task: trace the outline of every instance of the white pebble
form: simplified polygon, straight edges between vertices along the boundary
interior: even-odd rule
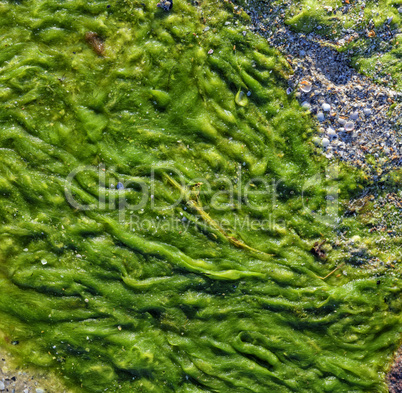
[[[353,112],[352,114],[351,112],[350,119],[353,120],[357,120],[359,117],[359,113],[357,112]]]
[[[324,148],[328,147],[328,146],[330,142],[328,138],[323,138],[322,140],[322,144]]]
[[[331,106],[328,104],[327,103],[323,103],[322,106],[323,111],[325,112],[329,112],[331,110]]]
[[[365,108],[364,107],[363,112],[365,116],[370,116],[371,114],[371,109],[367,108]]]
[[[0,389],[1,391],[5,390],[5,386],[4,382],[0,381]]]
[[[334,129],[330,127],[327,130],[327,132],[328,136],[332,138],[336,137],[336,133]]]
[[[344,129],[345,127],[345,131],[349,132],[353,130],[354,128],[354,123],[351,121],[347,121],[349,122],[346,122]]]
[[[346,120],[342,118],[341,119],[339,116],[338,121],[341,125],[344,125],[346,122]]]
[[[48,262],[44,259],[41,260],[42,265],[46,265],[47,263]]]
[[[324,116],[323,112],[318,112],[317,117],[318,121],[323,122],[325,120],[325,116]]]
[[[36,388],[36,393],[45,393],[45,391],[41,388]]]
[[[312,109],[311,108],[310,102],[309,104],[306,100],[305,102],[302,103],[302,108],[308,110]]]

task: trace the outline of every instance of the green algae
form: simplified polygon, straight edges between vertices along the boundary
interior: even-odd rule
[[[401,91],[402,87],[401,69],[402,43],[401,29],[402,25],[402,14],[398,11],[402,6],[402,2],[398,0],[365,1],[364,3],[357,1],[344,2],[338,1],[327,1],[303,0],[293,4],[288,11],[286,23],[292,27],[295,31],[307,33],[313,32],[327,39],[334,40],[344,39],[341,45],[333,46],[340,51],[347,51],[350,56],[353,66],[360,72],[371,77],[375,81]],[[397,31],[391,37],[382,34],[388,30]],[[350,31],[356,33],[353,37]]]
[[[155,3],[94,1],[46,1],[0,2],[2,49],[1,55],[0,210],[0,328],[6,334],[3,345],[17,353],[21,361],[55,370],[80,392],[122,391],[155,392],[288,392],[385,391],[384,372],[401,336],[400,280],[385,275],[380,284],[372,272],[345,266],[339,278],[334,274],[322,281],[345,258],[334,250],[325,263],[309,252],[314,241],[323,237],[334,239],[334,230],[344,202],[361,187],[361,175],[343,166],[332,176],[326,161],[316,156],[310,141],[314,126],[295,100],[285,93],[286,61],[260,38],[243,33],[242,15],[234,19],[230,3],[203,1],[198,5],[176,0],[171,14],[158,9]],[[104,40],[105,56],[98,56],[84,39],[87,31],[94,31]],[[360,234],[365,225],[347,220],[342,224],[353,234]],[[342,204],[331,206],[326,196],[335,187]],[[117,182],[124,182],[125,189],[116,189]]]

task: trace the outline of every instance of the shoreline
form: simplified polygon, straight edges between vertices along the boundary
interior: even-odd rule
[[[398,119],[402,117],[402,93],[378,84],[352,67],[350,58],[346,52],[338,52],[333,42],[327,41],[320,35],[313,33],[308,34],[293,32],[289,26],[285,24],[285,10],[292,2],[288,0],[279,6],[265,7],[258,2],[252,1],[243,9],[251,18],[249,30],[266,38],[269,44],[277,49],[286,57],[294,73],[288,80],[289,87],[287,93],[295,95],[302,107],[309,111],[317,124],[319,134],[312,140],[329,160],[338,159],[345,161],[365,171],[373,181],[378,181],[383,174],[402,166],[402,135],[398,134]],[[310,92],[302,88],[305,81],[311,84]],[[393,38],[398,30],[393,30],[389,32]]]

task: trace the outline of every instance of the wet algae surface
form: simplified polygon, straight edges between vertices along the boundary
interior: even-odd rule
[[[293,97],[286,94],[286,77],[291,71],[285,59],[262,39],[244,31],[245,13],[235,11],[230,3],[205,0],[197,3],[176,0],[170,13],[156,6],[156,2],[118,1],[24,1],[0,1],[1,34],[0,69],[0,325],[3,347],[15,353],[23,363],[53,370],[73,390],[85,392],[386,392],[385,372],[401,338],[401,284],[398,273],[388,274],[354,266],[335,247],[337,232],[342,231],[355,240],[368,233],[364,222],[342,217],[347,202],[365,186],[362,174],[347,167],[330,164],[315,152],[311,140],[315,126]]]

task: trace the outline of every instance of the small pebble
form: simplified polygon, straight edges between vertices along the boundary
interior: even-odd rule
[[[251,91],[248,91],[247,93],[247,97],[250,97],[251,95]]]
[[[351,112],[350,119],[353,120],[357,120],[359,117],[359,113],[357,112],[353,112],[352,114]]]
[[[347,123],[346,121],[345,127],[344,125],[345,131],[349,132],[353,130],[354,128],[354,123],[352,121],[348,121]]]
[[[290,95],[292,93],[293,89],[289,87],[286,91],[287,94]]]
[[[311,82],[304,80],[300,82],[300,87],[303,92],[307,93],[311,91],[312,87],[312,86]]]
[[[323,111],[325,112],[329,112],[331,110],[331,106],[328,104],[327,103],[323,103],[322,106]]]
[[[45,393],[45,391],[41,388],[36,388],[36,393]]]
[[[338,120],[339,124],[344,125],[346,122],[346,120],[342,118],[338,118]]]
[[[5,390],[5,386],[4,382],[0,381],[0,389],[1,391]]]
[[[329,127],[327,130],[327,133],[328,135],[331,139],[336,137],[337,135],[336,136],[336,132],[333,128]]]
[[[402,14],[402,7],[399,7],[398,10],[398,12]]]
[[[302,108],[308,110],[312,109],[311,108],[311,105],[306,101],[302,103]]]
[[[323,122],[325,119],[324,113],[322,112],[318,112],[317,117],[318,121]]]
[[[370,116],[372,112],[371,111],[369,108],[365,108],[364,107],[363,112],[365,116]]]
[[[330,142],[328,138],[323,138],[322,140],[322,144],[324,148],[328,147],[328,146]]]
[[[124,187],[123,183],[119,182],[118,182],[116,187],[118,190],[123,189],[124,189]]]

